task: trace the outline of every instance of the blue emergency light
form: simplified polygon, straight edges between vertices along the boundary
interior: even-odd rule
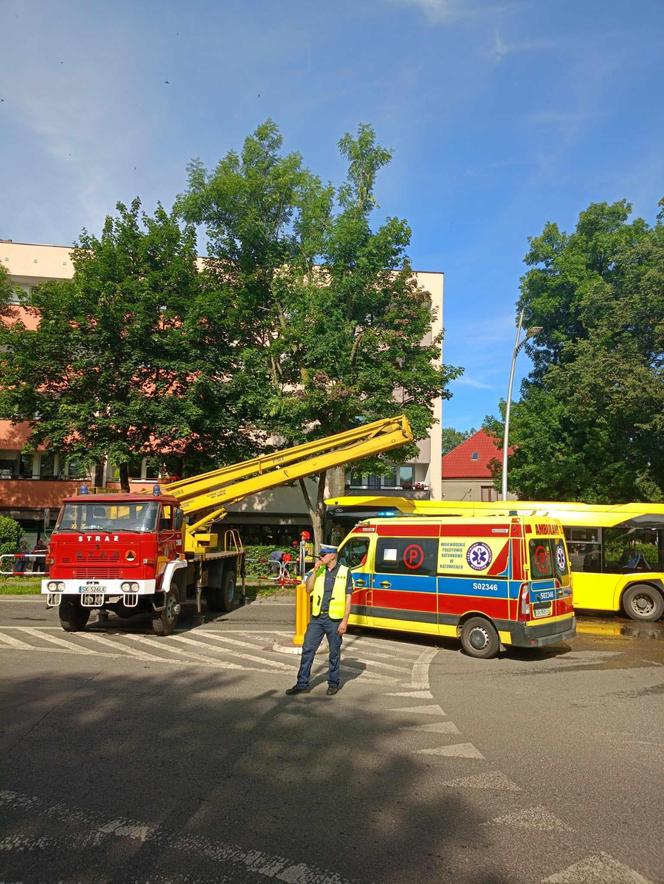
[[[79,494],[81,495],[85,495],[89,494],[89,489],[87,485],[83,484],[79,489]]]
[[[387,510],[384,510],[378,511],[378,517],[394,517],[396,514],[395,510],[391,509]]]
[[[159,484],[155,484],[152,490],[153,496],[159,496],[161,492]]]

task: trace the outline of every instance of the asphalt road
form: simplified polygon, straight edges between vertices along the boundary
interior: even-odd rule
[[[313,692],[286,698],[284,689],[294,683],[298,657],[286,652],[294,621],[291,603],[255,603],[210,620],[184,619],[175,635],[157,640],[146,622],[111,620],[76,634],[65,634],[39,598],[0,599],[0,758],[0,882],[259,882],[268,879],[305,884],[341,884],[345,882],[523,882],[639,884],[664,881],[664,855],[661,835],[664,662],[664,623],[634,628],[624,620],[583,618],[577,639],[545,652],[506,652],[494,661],[478,661],[460,654],[458,644],[375,632],[355,632],[344,640],[342,690],[333,699],[325,696],[325,654],[317,659]]]

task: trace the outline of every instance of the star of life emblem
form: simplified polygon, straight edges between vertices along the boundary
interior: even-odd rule
[[[556,548],[556,561],[559,572],[564,572],[566,569],[566,558],[565,551],[561,543]]]
[[[492,553],[490,548],[486,543],[480,542],[476,542],[470,545],[466,553],[466,558],[468,565],[474,570],[479,571],[487,569],[492,561]]]

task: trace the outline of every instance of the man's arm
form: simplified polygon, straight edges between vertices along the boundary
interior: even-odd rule
[[[346,591],[345,608],[343,617],[338,627],[338,634],[342,636],[346,633],[347,629],[348,621],[351,610],[352,600],[353,582],[351,573],[349,570],[348,574]]]
[[[316,578],[319,572],[321,567],[325,567],[318,558],[315,563],[314,568],[306,575],[305,584],[305,588],[310,595],[313,590]]]

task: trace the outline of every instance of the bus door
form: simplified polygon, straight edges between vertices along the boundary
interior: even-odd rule
[[[367,614],[372,605],[372,590],[371,569],[373,556],[371,549],[371,535],[351,534],[341,548],[339,555],[339,562],[351,570],[353,579],[353,590],[350,622],[355,625],[367,625]]]
[[[437,568],[439,524],[400,525],[395,524],[378,526],[369,617],[367,625],[438,635],[437,592]]]
[[[482,614],[494,622],[499,633],[506,628],[509,615],[510,526],[507,522],[487,524],[476,519],[465,522],[455,523],[451,521],[441,526],[438,587],[438,615],[441,635],[455,637],[460,618],[470,613]]]

